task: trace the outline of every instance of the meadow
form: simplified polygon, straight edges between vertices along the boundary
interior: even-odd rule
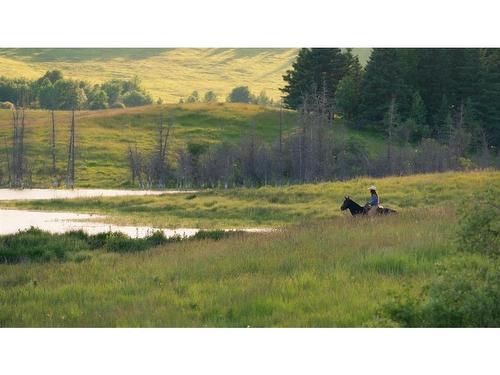
[[[144,86],[155,99],[162,98],[164,102],[175,103],[181,98],[185,98],[196,89],[202,96],[206,91],[213,90],[219,97],[222,102],[234,87],[244,85],[249,86],[250,90],[257,95],[263,90],[274,100],[279,100],[281,95],[279,88],[283,86],[282,75],[289,69],[297,54],[297,49],[263,48],[234,48],[218,49],[172,48],[168,49],[150,48],[141,49],[133,48],[84,48],[62,49],[55,48],[39,49],[0,49],[0,75],[12,78],[23,77],[37,79],[48,70],[59,69],[69,78],[84,80],[93,83],[100,83],[112,79],[129,79],[136,75],[140,77]],[[353,50],[363,64],[367,62],[371,49],[358,48]]]
[[[208,239],[168,243],[149,250],[122,254],[97,248],[86,260],[0,265],[0,326],[89,327],[99,326],[156,327],[328,327],[393,326],[398,324],[382,315],[383,306],[399,293],[419,294],[423,285],[436,277],[438,264],[456,254],[457,210],[469,193],[481,191],[488,187],[500,188],[498,171],[468,173],[451,173],[380,179],[358,179],[350,181],[294,186],[281,188],[241,189],[207,192],[193,198],[188,195],[173,198],[191,206],[192,213],[180,214],[172,222],[189,223],[197,209],[202,217],[200,223],[216,222],[218,226],[228,224],[227,214],[243,205],[232,224],[252,226],[262,216],[265,224],[283,227],[271,233],[237,235],[216,241]],[[366,193],[366,183],[374,183],[380,188],[382,204],[399,209],[397,215],[373,218],[357,218],[338,212],[342,196],[350,194],[361,202]],[[41,209],[94,209],[89,200],[51,202],[44,206],[42,202],[10,204],[22,207],[32,206]],[[204,206],[196,201],[205,195],[205,199],[235,204],[209,218],[203,218]],[[160,216],[170,211],[153,211],[154,205],[165,208],[166,196],[148,198],[143,208]],[[119,214],[120,199],[103,199],[105,212]],[[128,220],[145,220],[132,197]],[[252,218],[244,208],[253,205],[260,209],[271,207]]]
[[[244,188],[204,190],[194,194],[122,197],[107,198],[43,200],[8,202],[1,202],[0,206],[25,209],[96,213],[108,215],[107,221],[118,224],[145,225],[170,228],[187,227],[214,229],[256,227],[280,227],[291,224],[306,223],[312,220],[329,220],[345,214],[339,210],[345,196],[349,196],[360,204],[365,204],[368,199],[367,187],[375,183],[380,191],[381,205],[401,211],[416,208],[427,208],[437,206],[458,205],[464,198],[464,194],[500,183],[500,171],[479,171],[466,173],[452,172],[377,179],[363,177],[342,182],[295,185],[276,187]]]
[[[130,174],[128,169],[126,156],[129,145],[136,146],[140,150],[148,152],[154,149],[157,138],[157,124],[161,114],[166,122],[169,117],[173,119],[172,133],[169,139],[169,146],[168,158],[171,163],[176,163],[178,149],[185,147],[188,142],[207,146],[223,142],[238,142],[242,137],[254,130],[257,137],[267,142],[272,142],[278,138],[280,113],[278,109],[246,104],[216,103],[195,103],[189,104],[155,105],[123,109],[112,109],[93,111],[77,111],[76,116],[76,186],[81,187],[130,187]],[[41,110],[28,110],[26,114],[25,145],[33,176],[33,184],[38,187],[49,187],[53,181],[50,177],[50,135],[51,129],[50,112]],[[70,119],[71,113],[66,111],[56,111],[56,142],[57,166],[63,176],[66,170]],[[12,114],[10,110],[0,108],[0,167],[6,175],[6,150],[10,147]],[[368,131],[349,130],[348,135],[365,143],[371,152],[376,152],[383,147],[383,137]],[[291,111],[283,111],[283,131],[285,135],[293,130],[297,124],[296,113]]]

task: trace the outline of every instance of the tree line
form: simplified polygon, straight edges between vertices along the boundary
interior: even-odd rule
[[[344,51],[336,48],[313,48],[300,50],[296,61],[283,77],[286,84],[282,89],[284,103],[288,108],[297,109],[302,105],[304,97],[314,91],[324,91],[331,111],[340,115],[353,127],[375,129],[382,132],[387,131],[385,117],[393,101],[395,105],[395,114],[398,119],[396,128],[404,127],[412,142],[418,142],[425,138],[432,138],[443,144],[449,141],[451,126],[463,122],[464,129],[471,138],[471,151],[479,151],[480,144],[484,138],[489,146],[497,148],[500,140],[500,49],[476,48],[374,48],[366,66],[362,67],[357,57],[348,49]]]
[[[253,94],[250,90],[248,86],[238,86],[233,88],[226,98],[226,102],[231,103],[239,103],[254,104],[266,106],[272,106],[276,104],[273,99],[266,95],[266,91],[262,90],[258,95]],[[196,89],[186,98],[181,98],[179,101],[180,104],[187,103],[198,103],[196,102],[214,103],[219,101],[219,96],[214,91],[210,90],[205,93],[203,98]]]
[[[0,77],[0,101],[5,108],[21,107],[26,108],[38,108],[52,110],[71,110],[86,109],[95,110],[99,109],[132,107],[151,104],[153,101],[150,95],[141,85],[140,79],[136,76],[129,80],[114,79],[100,84],[91,84],[85,81],[69,79],[65,78],[60,70],[52,70],[47,72],[37,80],[30,80],[23,78],[10,79],[5,77]]]
[[[358,176],[410,175],[416,173],[442,172],[448,170],[464,170],[494,166],[495,160],[486,143],[473,155],[467,154],[467,147],[470,141],[463,128],[454,126],[448,142],[443,143],[431,138],[423,138],[415,144],[410,144],[408,134],[398,129],[396,99],[392,100],[383,120],[388,131],[383,152],[374,153],[366,144],[350,135],[344,123],[334,119],[331,113],[331,103],[324,90],[307,94],[297,112],[297,121],[294,131],[287,134],[283,133],[284,123],[283,109],[276,111],[278,136],[272,143],[266,142],[260,138],[255,129],[255,122],[251,122],[238,141],[216,145],[189,143],[184,148],[174,149],[167,143],[174,133],[174,118],[171,113],[166,126],[162,116],[157,122],[156,146],[150,150],[140,150],[135,146],[128,146],[127,158],[132,184],[147,188],[160,187],[222,187],[276,185],[349,179]]]

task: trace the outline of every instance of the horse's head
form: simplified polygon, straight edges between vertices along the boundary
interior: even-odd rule
[[[339,208],[343,211],[349,208],[350,205],[352,201],[351,200],[349,196],[346,196],[342,205],[342,206]]]

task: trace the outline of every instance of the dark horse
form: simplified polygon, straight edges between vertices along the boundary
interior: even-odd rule
[[[349,208],[349,210],[353,216],[358,215],[366,215],[368,211],[366,208],[361,206],[355,202],[348,196],[346,196],[344,201],[341,207],[339,208],[343,211]],[[386,214],[396,213],[396,211],[392,209],[380,207],[377,210],[377,214],[388,215]]]

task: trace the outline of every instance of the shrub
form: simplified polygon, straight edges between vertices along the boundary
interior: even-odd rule
[[[470,252],[486,254],[492,256],[498,257],[500,254],[500,206],[497,201],[500,193],[500,189],[491,186],[487,191],[475,194],[467,199],[460,209],[461,216],[458,237],[458,245],[459,249]]]
[[[241,86],[234,88],[229,95],[227,100],[228,102],[237,103],[251,103],[253,98],[249,90],[248,86]]]
[[[243,231],[235,231],[213,230],[200,230],[192,237],[193,239],[202,240],[209,239],[216,240],[220,240],[224,238],[227,238],[234,235],[244,233]]]
[[[62,260],[67,259],[70,253],[83,251],[87,249],[87,245],[85,241],[74,235],[54,235],[32,227],[24,231],[20,231],[15,234],[0,237],[0,263],[17,263],[25,261],[39,261]]]
[[[444,265],[440,265],[439,276],[427,286],[421,296],[415,297],[405,293],[396,297],[393,301],[384,307],[383,314],[387,314],[389,318],[405,327],[500,327],[500,268],[499,263],[478,255],[470,255],[452,258]]]
[[[209,91],[205,93],[204,98],[204,102],[211,103],[217,102],[217,95],[216,93],[212,91]]]
[[[125,106],[129,107],[144,106],[142,105],[152,104],[152,98],[148,95],[138,91],[133,90],[125,94],[122,99]]]
[[[117,108],[122,109],[127,107],[122,103],[120,102],[115,102],[117,103],[113,103],[110,107],[111,108]]]

